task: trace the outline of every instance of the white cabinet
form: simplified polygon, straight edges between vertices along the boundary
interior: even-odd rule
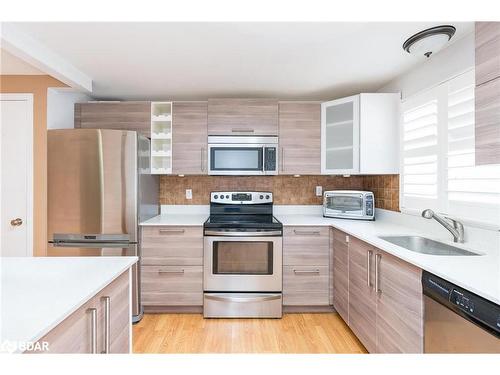
[[[172,102],[151,102],[151,174],[172,174]]]
[[[321,174],[399,174],[398,144],[399,94],[374,93],[372,94],[362,94],[322,103],[321,116]]]

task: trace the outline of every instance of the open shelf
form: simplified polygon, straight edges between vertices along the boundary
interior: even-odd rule
[[[151,174],[168,174],[172,173],[172,102],[151,102]]]

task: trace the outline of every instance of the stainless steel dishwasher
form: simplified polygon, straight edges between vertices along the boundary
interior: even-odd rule
[[[500,353],[500,306],[432,274],[427,272],[423,272],[422,279],[425,307],[424,353]]]

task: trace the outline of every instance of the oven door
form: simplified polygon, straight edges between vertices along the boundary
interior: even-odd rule
[[[325,196],[324,206],[325,208],[325,215],[336,217],[359,218],[364,218],[364,199],[362,194],[333,194]]]
[[[210,175],[261,175],[265,174],[264,166],[265,166],[264,144],[209,144],[208,161],[208,170]]]
[[[264,236],[254,237],[206,236],[204,240],[204,290],[212,292],[282,292],[282,237],[268,237]]]

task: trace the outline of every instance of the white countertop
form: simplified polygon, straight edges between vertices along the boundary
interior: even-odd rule
[[[285,225],[294,226],[331,226],[358,238],[384,251],[451,282],[500,305],[500,256],[498,247],[495,251],[472,247],[467,244],[457,244],[450,241],[452,235],[436,236],[420,229],[397,224],[383,220],[373,221],[362,221],[328,218],[317,215],[284,214],[275,216]],[[378,238],[385,235],[419,235],[478,253],[485,254],[481,256],[441,256],[416,253]]]
[[[1,301],[1,308],[0,343],[7,341],[14,342],[32,342],[37,341],[130,267],[137,262],[138,257],[34,257],[12,258],[5,257],[0,259]]]
[[[325,218],[321,215],[321,206],[281,206],[275,205],[275,217],[286,226],[331,226],[343,231],[395,256],[494,302],[500,305],[500,236],[498,232],[481,230],[466,227],[466,244],[453,244],[451,234],[433,220],[427,220],[409,215],[381,210],[377,210],[377,221],[361,221],[341,219]],[[413,235],[420,235],[469,250],[473,252],[485,254],[481,256],[439,256],[416,253],[383,240],[378,236],[389,235]],[[181,213],[186,206],[179,206],[173,212],[169,206],[170,213],[165,213],[140,224],[143,225],[191,225],[202,226],[208,216],[205,206],[197,215],[195,210],[187,208],[186,214]]]
[[[175,213],[171,214],[164,214],[158,215],[150,219],[140,223],[141,226],[202,226],[208,218],[209,214],[184,214]]]

